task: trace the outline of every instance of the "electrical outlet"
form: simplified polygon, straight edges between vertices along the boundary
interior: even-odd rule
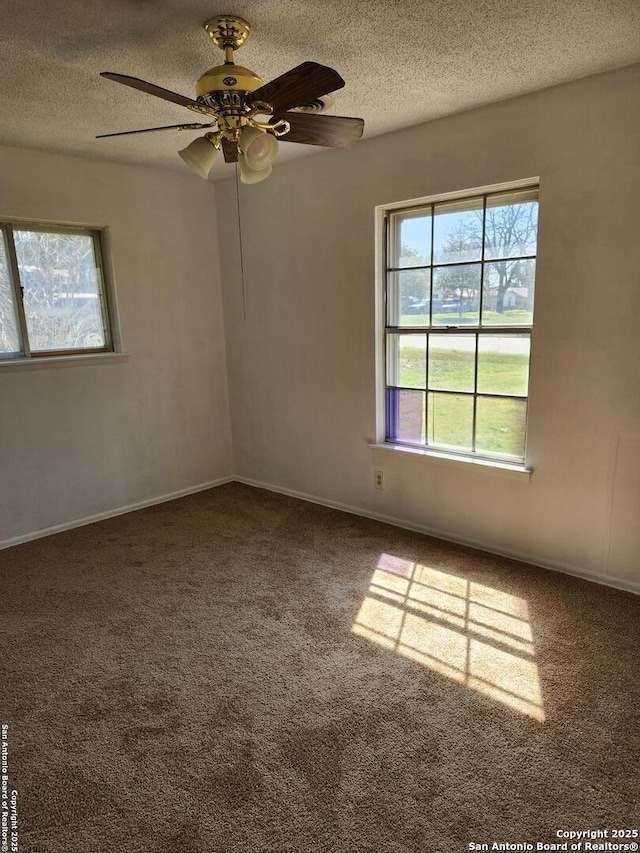
[[[374,470],[374,484],[375,488],[382,490],[384,489],[384,472],[380,470]]]

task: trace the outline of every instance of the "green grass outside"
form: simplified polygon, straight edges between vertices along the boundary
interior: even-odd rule
[[[474,353],[457,350],[443,350],[431,348],[429,359],[428,442],[434,444],[470,449],[472,440],[473,420],[473,400],[472,396],[437,394],[437,390],[458,391],[473,391],[474,371]],[[518,456],[523,456],[526,415],[526,402],[516,399],[502,399],[478,397],[476,417],[476,451]],[[478,392],[488,394],[527,394],[528,356],[515,353],[480,352],[478,371]],[[425,349],[403,346],[400,352],[400,368],[398,384],[407,388],[425,389]],[[421,441],[425,441],[427,426],[421,413]]]
[[[478,374],[478,392],[489,394],[511,394],[525,396],[527,392],[528,359],[526,355],[514,353],[484,352],[480,351],[479,355]],[[474,391],[474,352],[438,349],[431,347],[429,354],[429,390],[466,391]],[[398,384],[402,387],[415,388],[425,388],[426,374],[426,354],[424,348],[404,346],[400,348]]]
[[[526,405],[524,401],[516,400],[479,397],[477,405],[476,436],[476,451],[522,457],[524,450],[524,440],[526,416]],[[428,408],[428,435],[430,444],[457,447],[470,450],[472,439],[473,417],[473,398],[469,396],[456,396],[430,393]]]

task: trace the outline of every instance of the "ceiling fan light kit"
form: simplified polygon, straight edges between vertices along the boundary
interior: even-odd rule
[[[252,184],[259,183],[270,175],[272,171],[272,167],[270,164],[266,168],[258,169],[254,169],[249,166],[245,157],[240,152],[239,161],[239,165],[240,181],[245,184]]]
[[[212,168],[217,154],[217,149],[212,141],[206,135],[196,139],[178,153],[185,163],[190,166],[193,170],[203,178],[207,179]]]
[[[197,174],[206,179],[213,166],[217,150],[222,149],[225,162],[239,162],[241,180],[245,183],[256,183],[268,177],[277,153],[277,138],[292,142],[333,147],[347,146],[361,137],[364,126],[363,119],[315,114],[333,102],[327,95],[344,86],[344,81],[335,70],[315,62],[305,62],[267,84],[254,72],[234,62],[234,52],[245,43],[250,33],[250,24],[238,16],[221,15],[205,23],[204,28],[214,44],[224,52],[225,62],[208,70],[197,80],[195,100],[136,78],[111,72],[102,72],[101,76],[183,106],[210,119],[209,123],[184,124],[102,135],[98,138],[166,130],[182,130],[213,129],[177,153]],[[259,120],[257,116],[271,116],[268,121]]]
[[[265,132],[254,126],[246,126],[240,131],[238,141],[239,149],[244,156],[249,167],[256,170],[267,167],[273,163],[277,154],[278,148],[278,142],[274,136]]]

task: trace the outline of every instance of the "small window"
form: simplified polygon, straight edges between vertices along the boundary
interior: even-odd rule
[[[28,358],[114,351],[112,327],[102,256],[102,233],[96,230],[15,223],[0,223],[0,359],[15,358]]]
[[[386,212],[385,283],[386,413],[386,441],[473,457],[523,463],[525,455],[530,349],[533,318],[538,212],[538,187],[530,187],[486,193]]]

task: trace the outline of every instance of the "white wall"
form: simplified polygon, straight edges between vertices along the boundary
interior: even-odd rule
[[[108,226],[122,332],[129,359],[62,367],[0,368],[0,543],[185,489],[231,475],[232,465],[214,185],[191,176],[6,148],[0,150],[0,216]]]
[[[636,66],[518,98],[369,140],[352,147],[278,165],[265,183],[241,188],[247,317],[243,320],[234,183],[226,180],[217,187],[236,472],[243,477],[384,515],[458,539],[640,589],[640,331],[640,228],[639,139],[640,67]],[[450,463],[370,449],[375,432],[374,319],[374,209],[376,205],[537,176],[541,179],[537,300],[531,376],[529,455],[535,474],[529,479],[459,462]],[[373,467],[386,470],[386,490],[373,490]]]

